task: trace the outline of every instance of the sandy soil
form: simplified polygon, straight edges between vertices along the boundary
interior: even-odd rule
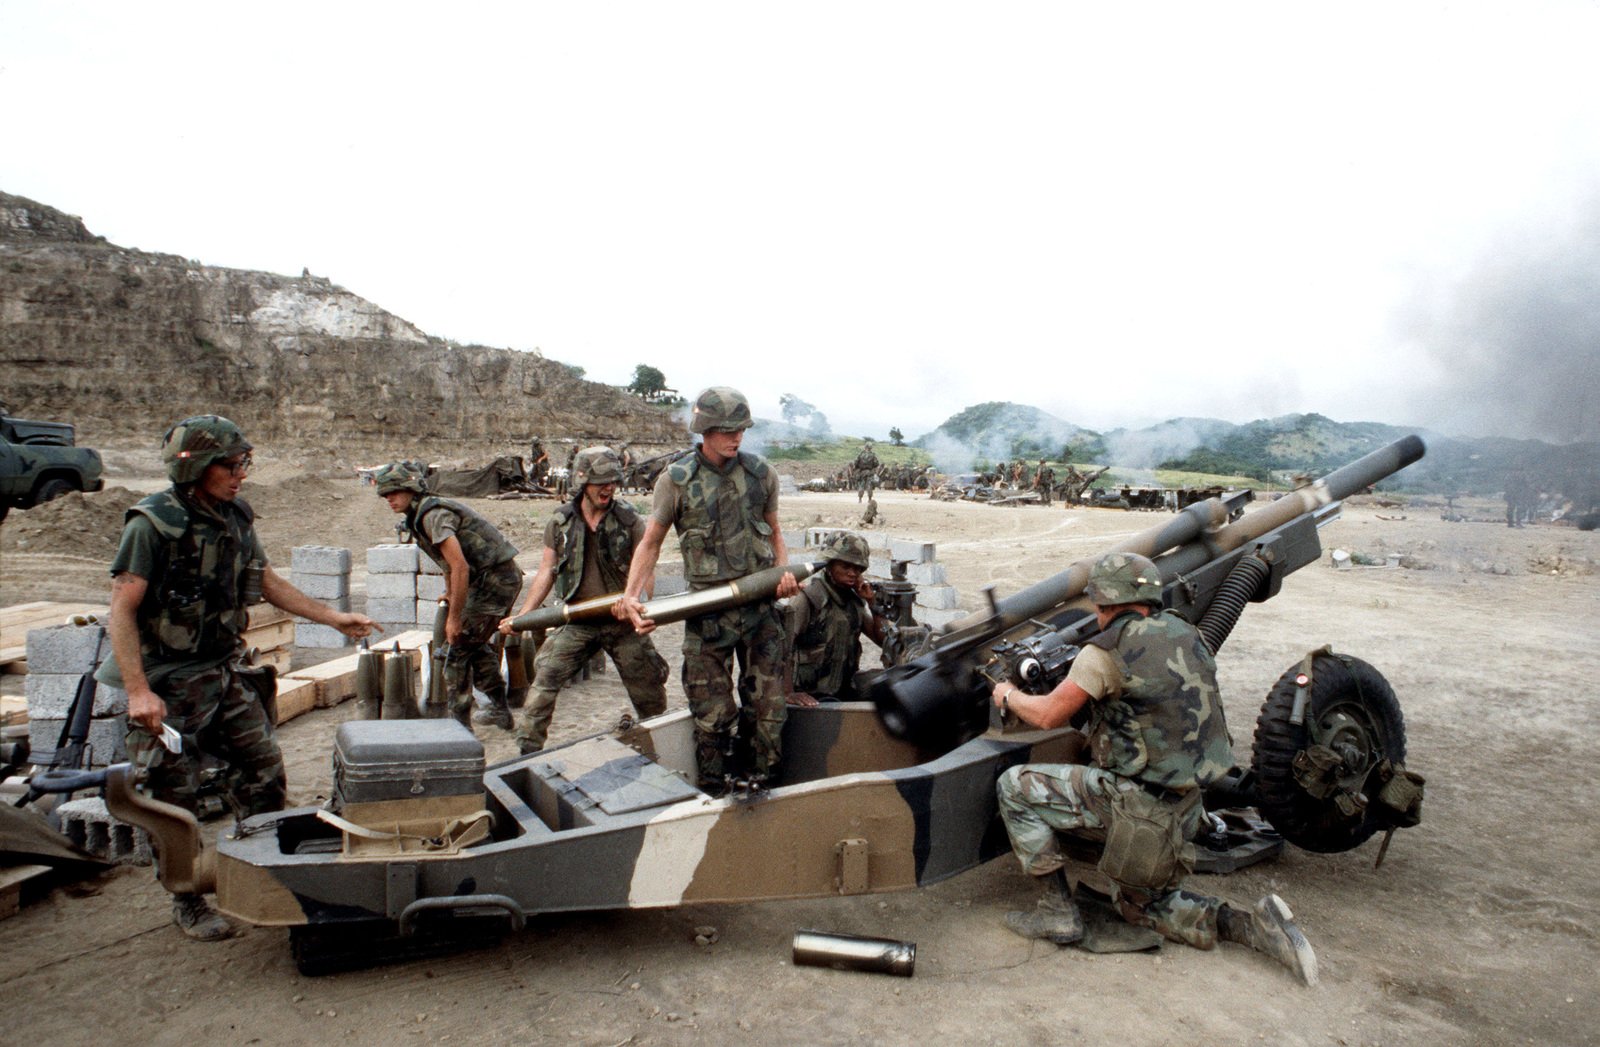
[[[1323,984],[1308,991],[1264,959],[1229,945],[1211,954],[1169,945],[1155,954],[1109,957],[1024,942],[1000,926],[1004,910],[1032,904],[1033,889],[1008,857],[925,891],[823,900],[540,918],[499,945],[455,956],[314,980],[296,973],[283,932],[256,928],[220,945],[188,944],[169,923],[167,900],[146,869],[121,869],[84,888],[59,890],[0,925],[7,1042],[80,1042],[111,1031],[150,1043],[306,1041],[625,1044],[1002,1043],[1102,1040],[1129,1043],[1435,1044],[1588,1043],[1600,1038],[1594,978],[1600,920],[1596,776],[1586,759],[1600,724],[1591,682],[1600,676],[1600,533],[1441,522],[1437,506],[1353,507],[1323,532],[1323,544],[1373,556],[1402,551],[1417,568],[1302,569],[1269,604],[1251,606],[1218,659],[1237,756],[1246,764],[1258,706],[1278,675],[1319,644],[1364,657],[1388,675],[1406,711],[1411,767],[1429,777],[1423,826],[1397,834],[1383,867],[1374,871],[1375,841],[1342,856],[1299,852],[1227,877],[1195,877],[1198,888],[1245,902],[1271,890],[1287,897],[1319,953]],[[983,507],[886,493],[879,497],[890,533],[932,541],[969,608],[985,584],[1007,594],[1154,522],[1156,517],[1114,511]],[[362,548],[391,534],[385,507],[338,471],[294,480],[287,468],[256,474],[250,488],[271,556],[286,564],[290,545],[313,542]],[[51,540],[8,522],[0,539],[0,603],[104,594],[104,538],[73,528]],[[915,940],[917,973],[908,980],[791,966],[790,937],[802,927]],[[297,719],[282,730],[295,803],[327,792],[332,732],[351,710],[344,706]],[[562,697],[553,741],[608,727],[627,703],[610,671]],[[781,516],[794,545],[806,526],[850,524],[857,510],[849,494],[788,497]],[[477,506],[509,527],[530,564],[545,503],[483,502]],[[112,482],[136,491],[158,485],[152,462],[132,462]],[[677,626],[663,629],[664,653],[676,665]],[[491,760],[512,753],[508,738],[489,739]],[[696,946],[695,927],[717,927],[715,944]]]

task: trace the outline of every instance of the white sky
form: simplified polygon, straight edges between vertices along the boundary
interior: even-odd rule
[[[644,361],[689,395],[708,383],[739,386],[769,418],[789,391],[825,410],[837,431],[918,435],[973,402],[1014,399],[1099,430],[1191,414],[1239,421],[1313,409],[1336,418],[1563,439],[1600,432],[1600,379],[1584,364],[1577,426],[1564,433],[1485,406],[1495,389],[1453,386],[1450,340],[1470,325],[1470,278],[1514,242],[1535,253],[1595,219],[1600,156],[1600,9],[1593,3],[834,3],[393,3],[149,4],[0,0],[0,188],[74,213],[112,242],[228,266],[323,275],[440,337],[541,351],[619,385]],[[1594,354],[1593,334],[1570,351]]]

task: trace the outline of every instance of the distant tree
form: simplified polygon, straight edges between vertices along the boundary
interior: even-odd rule
[[[582,379],[586,374],[586,369],[582,366],[564,363],[562,365],[574,379]]]
[[[646,364],[640,364],[635,367],[632,381],[626,389],[647,401],[661,397],[666,390],[666,378],[661,370]]]
[[[792,424],[798,424],[816,412],[814,406],[794,394],[787,393],[780,396],[779,401],[783,419]]]
[[[904,433],[897,427],[889,429],[889,436],[894,446],[898,447],[904,445]]]

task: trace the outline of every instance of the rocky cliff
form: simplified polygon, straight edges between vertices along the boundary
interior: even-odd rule
[[[613,387],[582,380],[566,365],[532,352],[458,345],[432,336],[325,279],[213,267],[188,259],[121,248],[91,234],[79,219],[26,199],[0,192],[0,394],[15,413],[75,421],[85,442],[142,441],[183,415],[213,411],[229,415],[257,439],[305,446],[337,440],[350,447],[379,449],[504,447],[534,436],[674,445],[684,441],[682,425]]]

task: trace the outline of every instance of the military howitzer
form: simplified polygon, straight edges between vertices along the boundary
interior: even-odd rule
[[[1257,725],[1254,767],[1229,781],[1234,797],[1257,803],[1282,836],[1312,850],[1346,850],[1381,828],[1410,823],[1377,801],[1392,779],[1403,778],[1404,728],[1392,689],[1370,665],[1323,648],[1286,673],[1269,696]],[[1340,501],[1423,457],[1423,441],[1410,435],[1230,523],[1251,493],[1243,491],[1191,505],[1171,519],[1106,551],[1135,552],[1155,560],[1163,581],[1162,603],[1194,623],[1211,651],[1219,650],[1249,602],[1262,602],[1277,594],[1286,575],[1321,558],[1318,528],[1337,517]],[[988,694],[993,683],[1004,679],[1030,693],[1046,693],[1064,678],[1079,647],[1101,631],[1092,605],[1083,594],[1092,560],[1083,560],[1038,584],[991,605],[988,614],[955,621],[925,654],[881,672],[866,688],[888,733],[934,749],[957,744],[997,725]]]

